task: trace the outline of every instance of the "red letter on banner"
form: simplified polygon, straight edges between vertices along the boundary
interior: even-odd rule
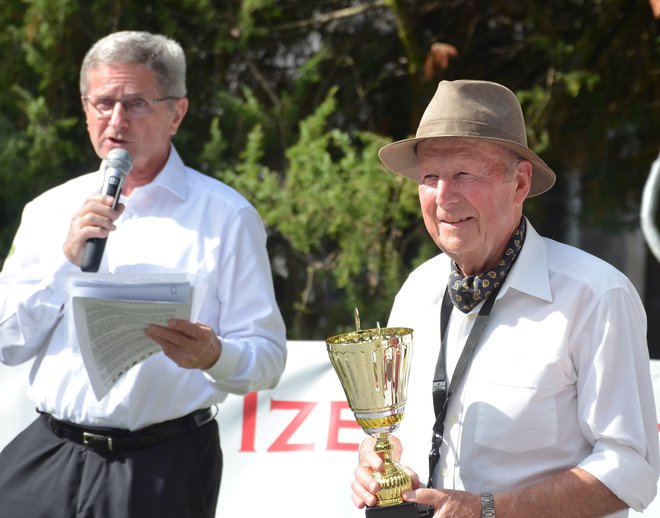
[[[244,397],[243,408],[243,423],[242,438],[240,452],[255,452],[256,419],[257,411],[257,392],[251,392]]]
[[[327,447],[328,450],[349,451],[358,451],[359,445],[358,443],[345,443],[339,442],[339,430],[342,428],[361,428],[354,419],[348,420],[341,419],[341,411],[349,408],[347,401],[332,401],[331,405],[329,431]]]
[[[316,402],[290,401],[283,401],[271,400],[271,410],[299,410],[297,415],[268,449],[269,452],[310,451],[314,449],[314,444],[289,444],[288,441],[291,437],[313,410],[317,404]]]

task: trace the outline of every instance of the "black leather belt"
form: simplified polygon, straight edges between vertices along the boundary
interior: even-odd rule
[[[198,410],[180,418],[156,424],[134,431],[112,428],[105,428],[79,425],[57,419],[46,413],[42,413],[41,416],[53,433],[58,436],[86,446],[99,453],[115,453],[119,451],[137,449],[155,444],[171,437],[187,433],[208,423],[215,418],[215,412],[210,408]]]

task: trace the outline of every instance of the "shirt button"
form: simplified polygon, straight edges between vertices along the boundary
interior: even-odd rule
[[[448,477],[449,475],[449,470],[447,468],[443,468],[442,471],[442,476],[444,477]]]
[[[451,417],[450,415],[449,422],[451,424],[456,424],[457,422],[457,417],[453,415]]]

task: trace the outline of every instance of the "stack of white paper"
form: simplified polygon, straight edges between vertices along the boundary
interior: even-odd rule
[[[135,365],[161,350],[160,346],[145,336],[144,331],[149,324],[166,325],[171,318],[190,320],[194,288],[184,275],[174,274],[132,276],[75,274],[69,277],[69,287],[74,324],[83,360],[96,396],[100,400],[105,396],[117,379]]]

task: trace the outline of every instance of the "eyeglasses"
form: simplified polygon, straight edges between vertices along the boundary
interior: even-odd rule
[[[88,103],[97,111],[99,119],[105,119],[110,117],[117,103],[121,103],[124,110],[131,116],[136,118],[145,116],[149,114],[154,106],[168,100],[178,100],[182,97],[172,96],[168,96],[157,99],[148,99],[140,97],[135,97],[123,99],[117,99],[106,97],[100,97],[82,96],[84,102]]]

